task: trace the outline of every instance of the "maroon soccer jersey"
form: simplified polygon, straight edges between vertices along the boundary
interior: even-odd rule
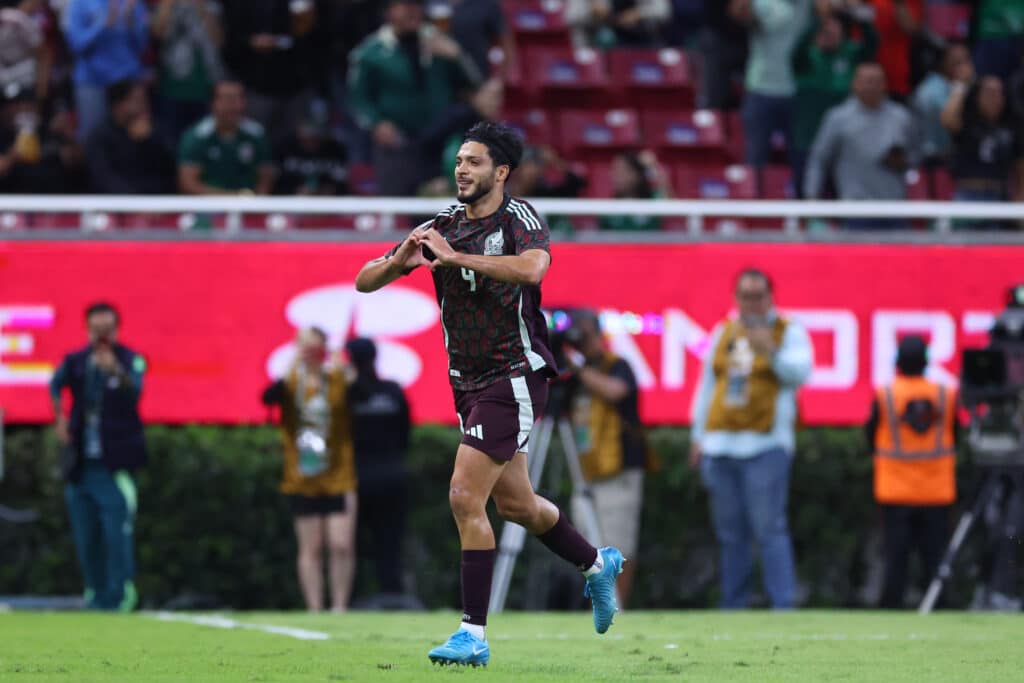
[[[435,270],[433,275],[449,363],[449,376],[454,389],[471,392],[510,377],[521,377],[539,369],[554,374],[555,363],[549,347],[546,321],[542,312],[540,287],[511,284],[497,281],[465,268],[443,267]],[[493,215],[478,219],[467,218],[464,205],[455,205],[439,213],[433,221],[433,226],[457,252],[488,256],[515,255],[534,248],[549,251],[550,234],[547,225],[526,201],[506,196],[501,206]]]

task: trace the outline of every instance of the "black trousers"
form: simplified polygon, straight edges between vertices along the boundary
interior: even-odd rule
[[[382,593],[402,593],[402,548],[407,516],[406,487],[404,481],[398,480],[391,486],[360,487],[358,503],[358,525],[359,545],[368,549],[373,560],[378,591]]]
[[[902,608],[907,579],[907,568],[911,549],[918,550],[922,572],[922,581],[925,586],[934,576],[940,562],[949,538],[949,524],[951,505],[927,506],[880,505],[883,520],[884,534],[885,568],[884,587],[880,607],[890,609]]]

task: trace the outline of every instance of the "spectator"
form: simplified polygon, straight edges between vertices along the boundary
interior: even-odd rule
[[[636,555],[643,498],[643,481],[649,451],[639,416],[638,383],[629,363],[606,348],[597,315],[589,311],[579,311],[572,314],[572,325],[566,335],[566,342],[576,353],[567,353],[570,374],[579,382],[569,410],[584,476],[588,483],[602,538],[590,542],[617,547],[629,560],[616,584],[619,605],[624,608],[628,605],[637,566]],[[573,509],[573,516],[580,520],[585,513],[580,509]]]
[[[518,197],[577,198],[588,184],[586,178],[577,173],[558,154],[551,146],[526,146],[521,162],[509,182],[509,194]],[[572,233],[575,228],[569,216],[548,214],[544,216],[551,233]]]
[[[18,86],[11,86],[0,92],[2,99],[0,106],[0,193],[51,193],[60,194],[80,192],[84,189],[83,156],[76,139],[72,120],[68,112],[57,112],[47,126],[42,118],[39,104],[29,91],[20,90]]]
[[[63,18],[64,33],[74,61],[73,75],[79,139],[85,141],[94,128],[102,123],[107,117],[105,93],[108,86],[119,81],[140,79],[143,74],[142,57],[147,48],[149,35],[148,14],[144,2],[137,0],[70,0]]]
[[[900,341],[896,364],[899,373],[892,384],[878,390],[865,431],[874,454],[874,496],[881,511],[884,528],[885,576],[881,608],[902,609],[907,573],[907,561],[912,546],[917,546],[921,554],[921,582],[923,588],[934,577],[949,537],[948,521],[956,498],[955,467],[956,392],[924,378],[927,361],[927,349],[925,339],[911,334]]]
[[[359,483],[360,537],[369,536],[376,573],[377,587],[382,594],[403,594],[402,577],[403,573],[402,552],[408,505],[407,475],[404,462],[408,448],[411,426],[409,406],[402,388],[396,382],[379,379],[375,365],[377,354],[376,345],[369,339],[357,338],[349,341],[345,347],[357,376],[349,388],[348,399],[351,407],[354,448]]]
[[[750,268],[740,274],[735,288],[738,319],[721,322],[713,333],[693,406],[690,465],[698,468],[708,490],[713,526],[721,548],[721,607],[728,609],[744,608],[748,605],[752,571],[751,546],[755,541],[760,553],[764,586],[773,608],[784,609],[795,606],[795,569],[786,516],[789,482],[795,445],[796,391],[807,379],[813,366],[813,351],[808,334],[801,325],[780,316],[774,306],[772,282],[764,272]]]
[[[1006,101],[1003,83],[996,76],[985,76],[968,89],[966,84],[956,83],[941,116],[942,122],[952,135],[953,145],[951,168],[956,187],[954,199],[958,201],[1024,201],[1024,141],[1020,127],[1014,120]],[[1000,227],[971,222],[972,227]]]
[[[178,183],[181,193],[198,195],[235,194],[268,194],[272,188],[275,172],[268,142],[260,124],[244,117],[246,98],[244,86],[237,81],[223,80],[216,84],[213,91],[212,114],[199,122],[186,132],[179,145]]]
[[[1024,48],[1024,0],[974,0],[975,10],[975,30],[976,45],[974,57],[976,69],[980,76],[994,75],[1006,81],[1021,65]]]
[[[885,76],[879,64],[869,63],[857,67],[853,85],[853,97],[829,111],[816,137],[808,163],[804,187],[805,198],[820,199],[830,174],[840,200],[900,200],[906,198],[905,171],[917,162],[917,151],[912,119],[905,108],[887,99]],[[877,219],[848,219],[847,227],[864,229],[896,227],[892,221]]]
[[[224,60],[229,71],[245,85],[248,96],[248,115],[264,126],[275,143],[292,131],[315,95],[315,89],[323,84],[329,64],[324,58],[328,44],[324,30],[325,0],[222,0],[225,32]]]
[[[484,82],[473,94],[466,103],[457,103],[450,107],[437,119],[422,132],[419,144],[426,158],[430,159],[437,158],[441,159],[440,176],[430,183],[438,185],[429,193],[447,197],[456,191],[453,169],[458,151],[462,144],[465,131],[480,121],[497,121],[504,106],[504,86],[501,80],[494,77]]]
[[[432,176],[436,161],[425,156],[417,143],[418,136],[431,121],[455,102],[459,91],[481,82],[476,68],[454,41],[423,22],[423,9],[416,0],[389,0],[386,13],[387,22],[380,30],[363,41],[350,58],[349,93],[351,107],[360,126],[373,135],[373,159],[379,191],[382,195],[397,196],[413,194],[421,183]]]
[[[876,59],[884,71],[890,94],[899,101],[905,101],[912,91],[911,60],[914,41],[920,30],[923,14],[923,0],[871,0],[875,10],[875,21],[880,41]]]
[[[86,144],[86,158],[93,191],[99,194],[163,194],[175,192],[175,159],[154,130],[146,87],[140,82],[125,81],[108,86],[107,99],[108,119],[93,131]]]
[[[73,535],[85,584],[85,604],[92,609],[131,611],[138,601],[134,581],[134,521],[138,499],[132,473],[146,462],[146,453],[143,428],[138,411],[146,363],[143,357],[117,341],[121,316],[110,304],[100,302],[88,307],[86,314],[89,345],[67,355],[54,373],[50,386],[57,436],[65,451],[62,464],[67,481],[65,493]],[[72,396],[70,419],[64,415],[62,392],[66,387]]]
[[[41,0],[4,0],[0,5],[0,67],[0,91],[14,86],[23,91],[34,92],[36,97],[41,100],[47,95],[49,87],[49,69],[50,59],[42,26],[34,15],[40,10]]]
[[[615,158],[612,165],[612,182],[614,199],[658,199],[671,197],[671,188],[667,175],[661,167],[653,152],[646,150],[639,153],[622,153]],[[660,230],[662,220],[656,216],[618,215],[602,215],[599,220],[600,230],[629,231]]]
[[[922,155],[925,162],[931,165],[942,165],[948,160],[951,150],[951,139],[941,120],[941,114],[952,93],[955,83],[969,84],[974,79],[974,70],[968,49],[961,43],[949,43],[944,51],[940,70],[931,72],[918,87],[913,96],[913,106],[921,135]]]
[[[159,41],[159,78],[157,90],[158,112],[162,130],[168,137],[171,144],[176,144],[183,132],[207,114],[213,85],[224,76],[219,51],[224,39],[220,23],[220,4],[207,0],[160,0],[153,19],[152,32]]]
[[[501,75],[506,78],[515,71],[518,57],[514,36],[506,25],[500,2],[496,0],[451,0],[450,34],[476,66],[479,73],[486,78],[491,74],[490,50],[497,45],[502,51]]]
[[[347,609],[355,569],[354,540],[357,505],[350,409],[347,396],[348,386],[343,367],[327,363],[326,334],[316,327],[301,330],[296,340],[297,358],[284,377],[271,384],[262,395],[265,405],[279,407],[283,454],[281,492],[287,496],[294,516],[298,546],[297,569],[303,595],[308,611],[317,612],[323,609],[323,550],[327,549],[332,611],[341,612]]]
[[[826,0],[818,0],[818,21],[804,35],[794,55],[794,69],[797,81],[793,142],[790,152],[793,169],[794,185],[801,196],[806,161],[816,134],[828,110],[841,103],[848,96],[856,67],[861,63],[872,60],[878,43],[871,17],[855,9],[849,12],[834,9],[834,5]],[[860,39],[852,38],[843,21],[850,21],[859,29]]]
[[[746,71],[746,92],[743,103],[742,118],[745,134],[745,159],[747,164],[759,168],[767,164],[771,153],[773,136],[780,132],[785,140],[787,149],[792,146],[793,109],[796,84],[792,62],[793,54],[811,16],[811,0],[753,0],[749,59]]]
[[[698,56],[701,66],[701,75],[697,103],[700,108],[720,110],[734,109],[736,105],[736,92],[743,76],[748,54],[748,44],[747,27],[753,20],[751,0],[723,0],[705,3],[705,26],[698,41]]]
[[[329,135],[326,103],[321,100],[314,100],[307,114],[299,123],[294,132],[281,146],[277,155],[279,171],[274,190],[276,194],[333,196],[347,194],[349,190],[348,181],[347,150]]]
[[[573,30],[574,43],[578,46],[590,46],[603,48],[618,47],[652,47],[661,44],[661,32],[671,18],[671,6],[669,0],[568,0],[566,6],[566,21]]]
[[[330,70],[328,77],[332,106],[339,116],[340,133],[352,160],[362,162],[369,161],[371,157],[369,136],[360,129],[349,110],[347,76],[349,69],[349,56],[353,49],[369,35],[378,29],[382,22],[383,6],[378,0],[341,0],[329,3],[327,23],[329,36],[328,59]]]

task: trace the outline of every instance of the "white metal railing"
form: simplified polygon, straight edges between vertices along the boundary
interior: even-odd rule
[[[950,232],[953,221],[968,219],[1015,221],[1024,220],[1024,204],[1001,203],[907,201],[817,201],[538,199],[529,201],[543,215],[579,216],[624,215],[651,216],[685,219],[686,229],[693,234],[701,234],[707,219],[717,217],[744,219],[780,219],[787,233],[799,233],[802,221],[809,219],[840,219],[879,218],[932,221],[937,232]],[[69,195],[0,195],[0,229],[11,227],[9,217],[25,213],[80,214],[82,230],[103,230],[104,222],[96,218],[109,214],[166,213],[183,215],[217,214],[226,216],[225,225],[229,230],[242,228],[241,217],[251,214],[274,216],[338,215],[377,217],[365,224],[374,231],[393,228],[395,216],[427,216],[453,203],[451,198],[338,197],[334,198],[224,196],[220,197]],[[275,230],[275,222],[268,221],[267,228]]]

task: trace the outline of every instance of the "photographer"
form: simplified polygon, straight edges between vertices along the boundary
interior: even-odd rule
[[[86,316],[89,345],[67,355],[54,374],[50,386],[57,436],[64,449],[63,468],[67,481],[65,493],[73,535],[85,584],[85,603],[88,608],[129,611],[135,607],[133,527],[137,498],[132,472],[145,463],[146,457],[143,429],[138,410],[146,363],[142,356],[117,342],[120,314],[109,304],[100,302],[87,307]],[[72,395],[70,419],[65,416],[61,394],[66,387]]]
[[[568,369],[578,384],[571,403],[571,416],[584,475],[590,484],[595,510],[602,535],[601,544],[617,546],[630,561],[624,564],[617,586],[620,607],[627,607],[637,565],[636,554],[643,495],[643,473],[648,461],[648,449],[639,419],[637,382],[629,363],[606,349],[596,313],[587,311],[573,312],[572,326],[566,335]],[[580,511],[573,510],[574,517],[580,518]]]
[[[287,496],[293,514],[298,547],[297,570],[307,610],[317,612],[323,608],[323,552],[327,547],[332,611],[341,612],[347,609],[355,568],[354,544],[356,509],[356,481],[347,383],[343,367],[327,363],[327,336],[320,328],[310,327],[300,331],[296,340],[297,358],[284,377],[271,384],[263,393],[263,404],[279,406],[283,454],[281,492]]]
[[[751,546],[756,540],[761,556],[763,582],[773,609],[793,608],[795,601],[795,567],[786,514],[791,466],[795,449],[796,391],[809,378],[813,365],[813,351],[807,331],[798,323],[780,316],[774,307],[772,282],[763,271],[748,268],[739,274],[735,290],[738,318],[724,321],[714,331],[693,406],[690,465],[699,468],[708,491],[714,531],[721,547],[721,608],[738,609],[748,606],[753,564]]]
[[[879,389],[873,402],[871,416],[865,428],[868,441],[874,451],[874,493],[883,519],[885,559],[885,582],[880,607],[894,610],[903,607],[908,555],[912,545],[917,545],[921,554],[923,583],[934,576],[947,542],[949,517],[956,498],[955,467],[956,392],[923,377],[928,362],[926,341],[913,334],[901,340],[896,361],[898,375],[890,385]]]

